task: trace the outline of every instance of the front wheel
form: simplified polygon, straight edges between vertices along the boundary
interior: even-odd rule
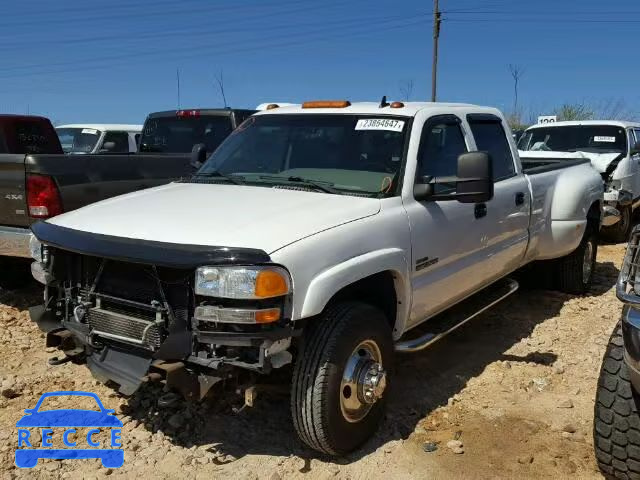
[[[595,270],[598,245],[596,232],[592,225],[588,224],[584,235],[577,249],[570,254],[557,260],[556,267],[556,278],[558,290],[566,293],[575,294],[583,294],[588,291],[592,283],[594,270]]]
[[[633,389],[623,355],[624,347],[620,321],[610,338],[600,372],[596,394],[594,416],[594,446],[598,467],[607,479],[640,479],[640,415],[638,409],[638,395]]]
[[[291,407],[294,425],[301,440],[315,450],[332,455],[344,454],[354,450],[374,434],[383,416],[393,359],[393,349],[391,329],[383,313],[376,308],[366,304],[354,302],[346,302],[331,306],[307,328],[294,370],[292,386]]]
[[[621,216],[619,221],[615,225],[608,227],[604,227],[602,231],[604,239],[616,243],[622,243],[627,241],[630,235],[631,230],[633,226],[632,216],[632,210],[631,206],[626,206],[619,209]]]

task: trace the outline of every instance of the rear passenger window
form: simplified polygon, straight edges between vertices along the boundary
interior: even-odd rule
[[[457,175],[457,160],[459,156],[467,151],[466,145],[459,121],[454,118],[445,118],[442,122],[437,120],[427,123],[423,129],[418,157],[417,176],[419,178],[430,176],[434,177],[453,176]],[[453,187],[438,185],[435,193],[440,193],[444,191],[450,191]]]
[[[11,153],[22,154],[32,154],[58,152],[60,148],[58,139],[53,130],[49,128],[46,123],[38,121],[16,121],[14,125],[15,133],[15,145]]]
[[[474,115],[470,115],[468,119],[473,135],[475,139],[478,151],[486,151],[491,155],[494,181],[499,181],[510,177],[515,174],[515,169],[514,162],[510,146],[507,140],[506,134],[498,117],[489,117],[489,119],[474,119]]]
[[[104,153],[129,153],[129,134],[126,132],[112,131],[106,133],[101,152]]]
[[[632,149],[637,143],[640,143],[640,129],[633,130],[633,131],[635,135],[635,140],[634,142],[633,135],[631,135],[631,145]]]

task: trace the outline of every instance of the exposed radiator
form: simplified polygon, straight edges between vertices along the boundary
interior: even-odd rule
[[[102,309],[103,308],[95,307],[88,310],[88,322],[91,328],[91,334],[101,337],[134,344],[146,349],[155,351],[160,347],[161,341],[161,332],[158,324],[152,319],[139,318],[133,316]]]

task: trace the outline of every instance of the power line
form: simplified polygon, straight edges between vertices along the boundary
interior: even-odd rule
[[[100,3],[100,8],[91,8],[91,12],[100,11],[135,8],[144,7],[156,7],[163,4],[176,5],[176,0],[154,0],[152,5],[146,0],[140,1],[129,1],[122,3]],[[23,18],[26,14],[31,18],[35,15],[49,15],[53,14],[53,16],[70,12],[78,13],[82,9],[77,6],[73,7],[58,7],[54,9],[46,10],[37,9],[33,2],[29,2],[27,10],[15,12],[15,18]],[[200,2],[203,0],[181,0],[181,4],[189,2]],[[4,12],[3,19],[12,18],[12,14]],[[48,6],[52,3],[48,1],[43,3]],[[82,6],[86,8],[89,6],[85,4]]]
[[[449,23],[519,23],[540,23],[540,19],[522,18],[512,17],[514,18],[500,18],[488,19],[484,18],[478,19],[461,19],[445,17],[444,19]],[[544,19],[545,24],[551,23],[560,24],[635,24],[640,23],[640,19],[636,20],[612,20],[600,19],[596,20],[580,19]]]
[[[72,23],[101,22],[105,20],[111,20],[136,17],[146,20],[150,17],[165,16],[170,15],[173,20],[175,16],[190,15],[195,15],[200,16],[205,13],[210,12],[246,12],[247,6],[243,5],[225,6],[208,4],[196,9],[186,8],[181,4],[179,8],[164,10],[151,10],[154,4],[146,8],[142,8],[137,11],[122,12],[118,13],[83,16],[66,16],[60,19],[42,18],[44,19],[34,19],[31,14],[28,20],[20,21],[12,21],[4,23],[0,23],[0,27],[6,27],[25,26],[32,27],[44,24],[50,27],[55,24],[55,26]],[[266,4],[261,3],[256,5],[252,5],[252,8],[272,8],[274,3]],[[292,1],[280,2],[275,6],[280,6],[300,4],[300,2]],[[175,5],[176,1],[169,3],[166,5]],[[198,1],[196,0],[180,0],[183,1]]]
[[[357,29],[352,28],[343,34],[336,34],[334,28],[328,29],[324,28],[313,31],[307,30],[298,35],[279,35],[268,38],[259,39],[258,42],[270,41],[282,39],[284,41],[273,44],[261,44],[256,46],[256,39],[247,39],[251,46],[235,48],[240,42],[235,42],[227,44],[218,44],[217,47],[224,48],[221,52],[207,46],[201,47],[185,47],[177,49],[149,52],[141,52],[114,57],[98,59],[89,59],[88,61],[100,63],[93,66],[82,65],[74,68],[14,73],[0,75],[0,78],[39,76],[78,71],[99,70],[107,68],[112,68],[119,65],[111,63],[107,66],[103,65],[105,60],[120,59],[131,57],[136,59],[136,65],[150,62],[147,57],[161,55],[163,60],[174,58],[176,53],[187,51],[192,52],[179,58],[182,59],[200,57],[207,54],[222,55],[257,50],[267,50],[284,47],[302,45],[322,41],[332,40],[338,38],[355,38],[359,36],[375,35],[379,32],[392,30],[422,24],[425,20],[415,18],[425,16],[425,14],[417,14],[397,25],[386,26],[379,26],[390,21],[373,22],[363,25],[361,19],[356,20],[361,28]],[[76,65],[83,60],[72,61],[48,66],[55,66]],[[376,26],[376,30],[372,30],[371,26]],[[326,36],[327,32],[333,35]],[[129,65],[126,61],[123,65]],[[400,20],[391,20],[397,22]],[[209,51],[201,52],[208,49]]]
[[[237,22],[225,28],[212,30],[210,23],[191,25],[188,29],[183,28],[174,30],[153,31],[139,33],[125,40],[126,44],[135,44],[142,40],[148,40],[170,36],[176,36],[182,40],[195,37],[216,37],[224,33],[237,33],[240,28],[253,28],[253,32],[276,30],[309,26],[318,26],[318,21],[302,23],[293,23],[289,22],[281,25],[275,25],[271,23],[260,22],[262,28],[256,28],[255,22]],[[112,34],[108,35],[47,41],[47,45],[84,45],[95,42],[101,42],[117,40],[121,40],[122,36]],[[243,20],[261,20],[275,16],[279,16],[282,12],[271,12],[243,17]],[[306,13],[313,10],[326,8],[327,2],[315,6],[298,9],[288,9],[286,13]],[[24,48],[25,42],[20,41],[11,43],[3,41],[0,45],[0,50],[8,49],[13,51],[15,46]],[[405,16],[395,16],[381,15],[373,17],[357,17],[361,21],[384,19],[402,18]],[[40,51],[42,47],[41,40],[36,40],[32,45]],[[344,23],[345,19],[334,22],[324,22],[323,25]],[[117,43],[110,42],[109,48],[116,48]],[[343,1],[335,1],[328,4],[341,4]],[[196,30],[201,26],[207,27],[203,30]],[[30,46],[27,41],[26,46]]]
[[[130,58],[135,59],[137,64],[141,58],[161,55],[164,59],[170,54],[179,53],[187,51],[192,53],[211,50],[211,47],[207,45],[201,46],[190,46],[178,47],[167,49],[139,51],[100,57],[94,57],[69,61],[46,64],[33,64],[13,66],[6,66],[4,70],[28,70],[33,68],[65,66],[82,64],[86,68],[88,64],[95,63],[102,63],[113,60],[121,60]],[[360,26],[364,28],[402,20],[407,17],[384,17],[377,21],[372,21],[363,26],[362,17],[357,18],[346,20],[340,20],[336,22],[321,22],[321,27],[314,30],[306,30],[295,35],[289,33],[266,38],[266,40],[274,40],[292,38],[304,37],[311,33],[332,33],[334,27],[339,26],[347,28],[356,27]],[[219,47],[233,46],[242,42],[235,42],[216,45]],[[265,39],[247,39],[244,41],[254,44]],[[283,26],[272,26],[269,30],[282,31]],[[14,76],[24,74],[20,72],[16,72]],[[426,14],[415,14],[418,16],[423,16]],[[1,79],[7,75],[0,75]],[[313,23],[309,25],[317,25],[317,23]]]
[[[599,16],[608,15],[636,15],[640,14],[640,10],[630,11],[621,11],[617,10],[610,13],[593,11],[591,12],[560,11],[556,10],[551,11],[543,11],[539,10],[535,11],[500,10],[484,10],[480,11],[474,10],[444,10],[441,12],[445,13],[459,15],[464,15],[468,14],[473,15],[484,15],[505,14],[528,15],[536,15],[549,16],[550,14],[557,15],[570,15],[574,16],[579,15],[595,15]]]

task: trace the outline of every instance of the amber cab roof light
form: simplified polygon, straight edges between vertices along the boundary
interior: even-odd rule
[[[274,103],[273,103],[266,106],[266,110],[270,110],[274,109],[279,108],[279,105]]]
[[[302,108],[345,108],[350,106],[352,104],[348,101],[344,100],[340,100],[338,101],[309,101],[303,103]]]
[[[403,102],[395,101],[390,104],[390,108],[402,108],[405,106]]]

